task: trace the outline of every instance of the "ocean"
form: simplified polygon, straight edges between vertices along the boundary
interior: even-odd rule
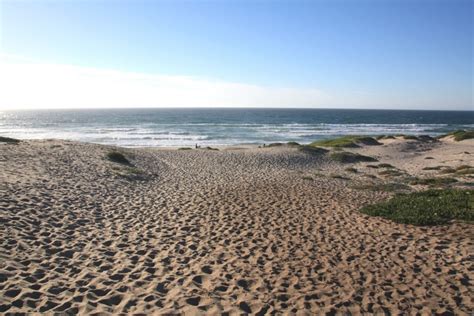
[[[315,109],[179,109],[160,108],[162,109],[94,109],[70,110],[0,111],[0,135],[22,139],[65,139],[104,144],[109,144],[127,147],[148,147],[193,146],[197,144],[204,146],[254,144],[295,141],[301,143],[348,134],[367,135],[394,134],[424,134],[437,135],[457,129],[474,129],[474,111],[429,111],[383,110]]]

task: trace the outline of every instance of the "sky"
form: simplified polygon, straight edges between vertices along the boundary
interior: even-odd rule
[[[294,1],[268,0],[216,1],[65,0],[61,1],[21,0],[0,0],[0,109],[43,108],[134,107],[283,107],[474,110],[473,59],[473,2],[469,0],[332,0]]]

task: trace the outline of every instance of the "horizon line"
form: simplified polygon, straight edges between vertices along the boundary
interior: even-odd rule
[[[474,110],[452,109],[453,110],[443,109],[421,109],[415,108],[411,109],[389,108],[368,108],[360,107],[362,108],[328,107],[253,107],[233,107],[229,106],[217,107],[201,107],[198,106],[194,107],[67,107],[61,108],[57,107],[51,108],[28,108],[28,107],[16,109],[9,108],[5,109],[0,108],[0,112],[9,111],[45,111],[58,110],[62,111],[77,110],[146,110],[157,109],[180,110],[203,109],[210,110],[245,109],[268,110],[351,110],[374,111],[418,111],[457,112],[474,112]]]

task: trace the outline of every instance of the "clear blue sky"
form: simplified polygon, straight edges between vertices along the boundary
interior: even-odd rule
[[[26,57],[45,62],[154,74],[183,75],[270,87],[315,88],[335,94],[373,94],[378,99],[388,98],[420,100],[420,107],[429,109],[431,100],[442,100],[445,108],[470,108],[473,104],[473,0],[412,0],[280,1],[85,1],[1,1],[1,49],[3,54]]]

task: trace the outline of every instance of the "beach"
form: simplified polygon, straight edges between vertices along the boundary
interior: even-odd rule
[[[376,189],[386,183],[399,183],[406,190],[418,191],[426,189],[424,185],[405,183],[400,179],[411,177],[441,177],[439,169],[474,165],[474,139],[455,141],[450,136],[435,141],[394,137],[379,140],[379,145],[361,145],[343,150],[374,157],[376,162],[341,163],[330,158],[329,153],[310,153],[288,144],[268,146],[242,146],[190,149],[125,148],[65,140],[24,140],[18,143],[0,143],[0,191],[0,212],[2,227],[0,231],[0,312],[79,313],[212,314],[363,314],[444,314],[469,315],[474,309],[472,280],[474,235],[472,224],[456,221],[444,225],[419,227],[361,214],[358,210],[365,205],[390,198],[397,192]],[[452,173],[457,181],[449,186],[472,189],[473,175]],[[131,164],[117,163],[106,158],[111,151],[120,151]],[[381,164],[391,165],[399,174],[384,172]]]

